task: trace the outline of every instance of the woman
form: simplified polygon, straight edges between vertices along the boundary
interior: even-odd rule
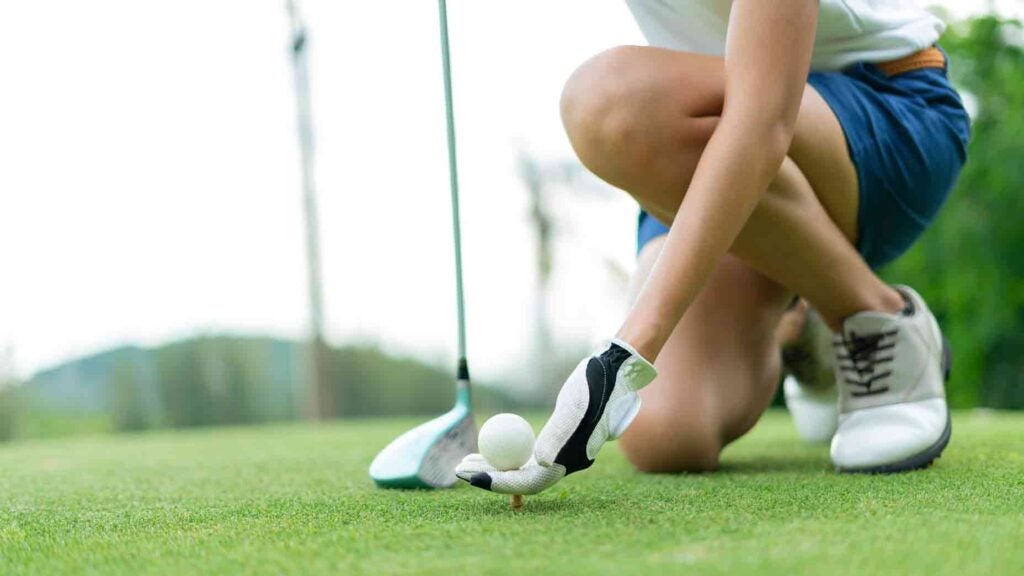
[[[627,457],[640,470],[654,472],[714,470],[723,447],[750,429],[770,402],[779,379],[780,359],[776,330],[795,293],[811,304],[834,333],[840,421],[831,445],[831,460],[841,472],[894,472],[924,467],[941,453],[951,433],[943,386],[949,358],[937,322],[920,296],[909,287],[885,285],[872,270],[901,255],[933,219],[965,161],[969,119],[945,75],[945,55],[935,45],[944,25],[910,0],[629,0],[629,5],[652,47],[615,47],[583,64],[566,83],[562,104],[563,122],[579,159],[599,177],[632,195],[641,204],[639,271],[642,287],[630,312],[612,341],[581,362],[560,392],[553,415],[538,437],[534,461],[519,471],[496,471],[479,455],[468,456],[456,469],[459,476],[476,486],[506,493],[537,493],[568,474],[588,468],[605,441],[620,437]]]

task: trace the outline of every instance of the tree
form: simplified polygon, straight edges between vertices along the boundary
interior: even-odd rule
[[[115,365],[110,376],[111,414],[115,429],[121,431],[137,431],[149,428],[151,424],[139,387],[139,374],[133,361],[127,358],[122,358]]]
[[[17,434],[21,404],[18,392],[18,383],[13,364],[13,352],[9,349],[0,350],[0,441],[12,440]]]

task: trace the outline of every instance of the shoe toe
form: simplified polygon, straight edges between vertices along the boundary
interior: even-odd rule
[[[945,400],[940,398],[857,410],[841,417],[838,430],[832,440],[831,455],[833,463],[842,470],[855,470],[894,465],[914,457],[930,449],[942,436],[948,416]]]
[[[787,376],[783,385],[786,405],[792,417],[798,433],[804,441],[812,443],[826,443],[832,438],[837,428],[838,420],[837,392],[834,388],[813,394],[803,389],[793,376]]]

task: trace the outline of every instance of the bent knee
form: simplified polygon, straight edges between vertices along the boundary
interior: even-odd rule
[[[717,433],[709,426],[698,423],[683,423],[666,419],[661,422],[649,422],[639,427],[633,425],[620,441],[620,446],[627,458],[637,470],[649,473],[705,472],[714,470],[718,467],[721,445]]]
[[[631,93],[637,89],[623,74],[632,58],[632,47],[623,46],[610,49],[597,55],[583,63],[567,80],[561,96],[560,107],[563,124],[571,142],[585,164],[614,149],[627,149],[629,141],[635,138],[636,121],[632,116]]]
[[[632,172],[644,171],[659,159],[666,146],[703,146],[711,135],[706,121],[694,123],[687,111],[685,94],[689,87],[678,85],[679,80],[651,62],[649,48],[630,46],[620,46],[598,54],[580,66],[567,81],[563,90],[560,107],[564,127],[575,150],[584,164],[598,175],[608,179],[625,170]]]

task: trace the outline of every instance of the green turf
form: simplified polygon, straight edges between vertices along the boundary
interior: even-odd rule
[[[725,453],[723,472],[702,475],[654,476],[635,474],[614,447],[607,448],[593,469],[565,480],[547,493],[527,499],[526,511],[513,514],[502,497],[463,486],[453,490],[396,492],[375,489],[365,472],[374,452],[413,421],[397,420],[213,430],[26,442],[0,447],[0,573],[179,574],[183,573],[330,574],[661,574],[1024,574],[1024,415],[974,413],[955,416],[953,443],[932,469],[898,476],[840,476],[830,472],[826,449],[800,444],[785,413],[770,413],[753,433]]]

